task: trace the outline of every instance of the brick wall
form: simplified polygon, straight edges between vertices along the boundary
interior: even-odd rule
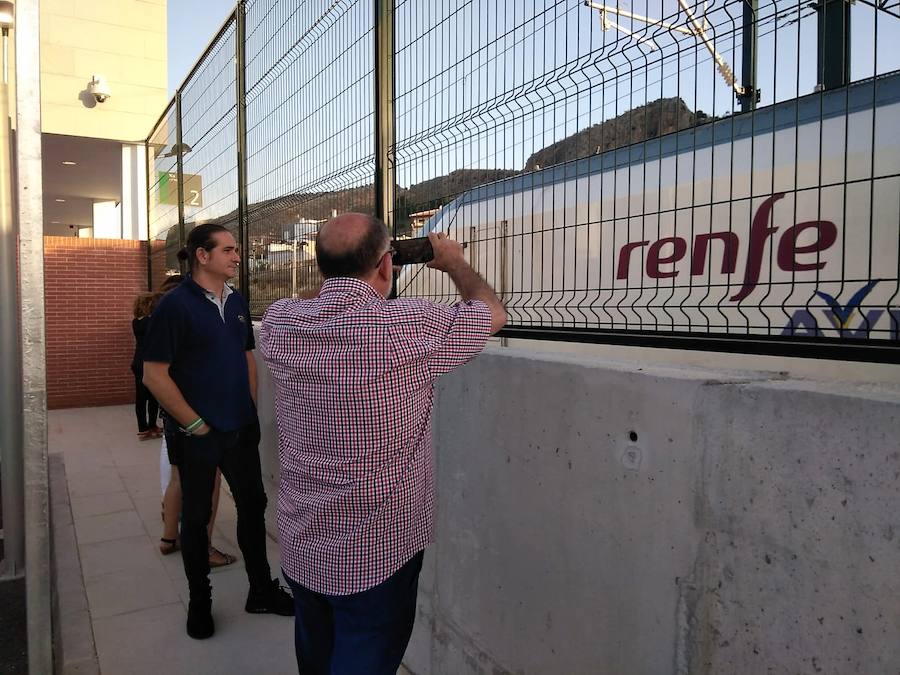
[[[48,407],[55,408],[97,406],[131,403],[134,399],[134,383],[130,367],[134,346],[131,328],[132,304],[135,296],[147,289],[147,255],[145,243],[131,240],[109,240],[46,236],[44,240],[45,265]]]
[[[166,242],[163,240],[150,240],[151,252],[150,259],[152,279],[151,280],[154,289],[158,289],[160,285],[165,278],[168,270],[166,252]]]

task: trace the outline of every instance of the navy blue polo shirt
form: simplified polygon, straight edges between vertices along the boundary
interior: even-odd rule
[[[227,297],[224,309],[224,320],[216,304],[206,297],[206,292],[188,275],[179,286],[165,295],[151,316],[143,348],[144,362],[161,362],[170,364],[169,373],[189,405],[213,428],[222,431],[237,430],[253,422],[256,414],[250,391],[246,352],[255,348],[255,344],[248,305],[241,295],[234,291]]]

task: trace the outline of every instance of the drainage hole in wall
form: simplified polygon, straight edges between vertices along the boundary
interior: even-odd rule
[[[634,431],[633,430],[629,432],[629,438],[631,442],[636,442],[638,439],[638,434]]]

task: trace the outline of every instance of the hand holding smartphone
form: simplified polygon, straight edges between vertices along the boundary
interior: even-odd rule
[[[395,252],[392,258],[393,265],[399,266],[411,264],[420,264],[430,262],[434,257],[433,249],[430,240],[426,237],[420,238],[392,240],[391,245]]]
[[[392,240],[391,245],[395,252],[392,259],[393,265],[398,266],[413,264],[422,264],[430,262],[434,259],[434,252],[431,242],[427,236],[419,238]],[[462,246],[465,248],[467,244],[463,242]]]

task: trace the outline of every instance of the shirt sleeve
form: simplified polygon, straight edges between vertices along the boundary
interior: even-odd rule
[[[422,327],[426,335],[427,353],[426,361],[433,376],[440,376],[468,362],[483,350],[490,335],[491,317],[490,311],[486,304],[480,301],[463,301],[450,306],[428,303],[422,319]]]
[[[167,302],[168,298],[164,298],[150,317],[142,347],[143,360],[153,362],[172,363],[177,353],[179,344],[182,338],[182,327],[183,323],[180,319],[179,305],[171,301]]]

